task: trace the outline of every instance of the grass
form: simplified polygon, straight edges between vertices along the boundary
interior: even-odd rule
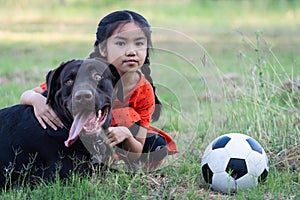
[[[299,151],[300,145],[299,115],[300,99],[299,81],[300,73],[298,52],[300,44],[298,40],[300,20],[300,4],[296,1],[239,1],[197,1],[189,0],[172,3],[160,0],[143,2],[139,1],[86,1],[76,0],[52,1],[47,4],[35,0],[17,1],[1,1],[0,20],[0,108],[18,103],[22,92],[43,82],[47,71],[58,66],[60,62],[75,58],[85,58],[92,49],[95,29],[99,19],[113,10],[122,9],[133,9],[145,15],[153,26],[153,35],[154,49],[151,59],[152,74],[165,110],[161,119],[156,125],[173,134],[181,151],[178,157],[169,159],[168,165],[160,170],[149,174],[142,173],[130,174],[120,171],[108,171],[103,175],[97,172],[94,176],[79,177],[74,175],[65,184],[58,180],[53,183],[42,183],[35,187],[25,186],[1,192],[1,199],[104,199],[196,199],[299,199],[299,169],[292,167],[299,164],[299,154],[289,154],[288,150]],[[200,165],[204,149],[217,136],[230,132],[242,132],[258,140],[267,152],[270,160],[270,173],[265,184],[248,191],[240,191],[232,196],[212,192],[202,179]]]

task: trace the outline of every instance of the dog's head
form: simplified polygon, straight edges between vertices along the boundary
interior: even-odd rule
[[[48,94],[47,101],[67,127],[70,129],[68,138],[64,145],[69,146],[76,141],[80,134],[84,132],[85,134],[90,135],[94,134],[108,127],[111,122],[111,111],[113,98],[115,93],[120,100],[123,100],[122,91],[123,91],[122,86],[119,80],[120,76],[114,66],[105,63],[97,59],[88,59],[84,60],[73,60],[63,63],[56,69],[50,72],[47,76]],[[114,90],[115,87],[119,89]]]

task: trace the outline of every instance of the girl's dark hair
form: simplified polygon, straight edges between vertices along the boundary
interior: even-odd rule
[[[162,105],[158,98],[156,94],[155,89],[151,75],[150,63],[149,56],[149,51],[152,47],[151,34],[151,26],[144,17],[137,13],[132,11],[126,10],[121,11],[116,11],[109,14],[102,19],[99,23],[97,29],[96,36],[96,40],[94,44],[94,51],[88,56],[91,58],[98,57],[102,58],[99,49],[99,44],[103,47],[106,46],[107,39],[112,35],[114,31],[122,25],[124,25],[130,22],[134,22],[138,24],[143,31],[147,39],[147,51],[146,58],[141,70],[145,77],[151,84],[154,92],[155,98],[155,110],[152,116],[152,121],[156,121],[159,119],[162,107]]]

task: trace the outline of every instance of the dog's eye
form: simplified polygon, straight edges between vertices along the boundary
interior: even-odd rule
[[[69,86],[73,85],[74,81],[75,80],[70,79],[66,81],[65,84],[65,85]]]
[[[96,73],[95,75],[94,73],[94,78],[96,81],[100,81],[102,78],[102,76],[101,75]]]

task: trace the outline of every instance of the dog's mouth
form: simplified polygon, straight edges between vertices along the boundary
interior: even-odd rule
[[[89,112],[91,111],[82,112],[75,114],[73,122],[69,132],[69,136],[67,140],[65,142],[65,146],[69,147],[70,146],[77,140],[80,134],[83,134],[92,135],[100,131],[101,131],[102,125],[105,123],[108,116],[109,110],[110,109],[108,105],[107,105],[97,112]]]

